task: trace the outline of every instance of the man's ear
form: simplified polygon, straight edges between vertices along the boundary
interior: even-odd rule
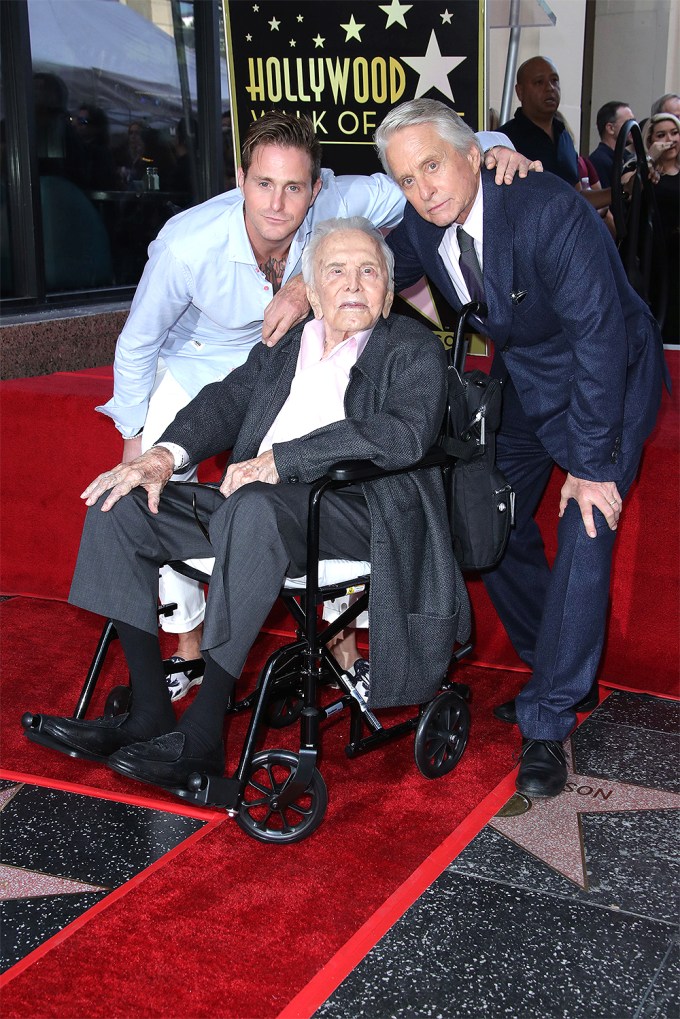
[[[515,86],[515,92],[520,103],[520,106],[522,103],[522,93],[523,89],[521,84],[517,83]]]
[[[321,177],[319,177],[312,187],[312,197],[309,208],[311,208],[315,201],[317,196],[321,189],[323,184]]]
[[[467,158],[475,174],[479,171],[482,159],[479,149],[477,145],[472,144],[467,154]]]
[[[323,318],[323,314],[319,297],[313,286],[306,284],[306,291],[307,297],[315,317],[315,318],[319,320]]]
[[[382,317],[386,319],[388,316],[391,310],[394,298],[394,290],[389,290],[386,295],[383,307],[382,313]]]
[[[245,174],[240,166],[237,171],[237,186],[242,189],[245,179]]]

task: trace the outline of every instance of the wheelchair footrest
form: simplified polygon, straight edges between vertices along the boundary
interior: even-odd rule
[[[180,798],[202,806],[212,806],[224,809],[231,813],[238,812],[241,784],[237,779],[202,775],[197,774],[189,776],[187,787],[176,787],[168,790]]]
[[[345,748],[346,756],[350,758],[356,757],[390,741],[416,730],[419,723],[419,717],[416,717],[390,727],[381,728],[378,732],[351,742]]]

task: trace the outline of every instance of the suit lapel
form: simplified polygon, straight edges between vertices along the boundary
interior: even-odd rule
[[[496,185],[492,171],[482,170],[483,201],[483,278],[486,301],[490,313],[487,320],[489,334],[498,348],[502,348],[506,343],[511,330],[512,314],[511,294],[513,289],[514,258],[513,251],[513,231],[507,219],[505,207],[506,194],[514,185]]]

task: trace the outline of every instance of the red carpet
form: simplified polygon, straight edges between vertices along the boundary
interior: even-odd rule
[[[227,820],[169,860],[63,940],[55,939],[30,967],[8,982],[3,991],[3,1016],[46,1017],[214,1016],[243,1018],[276,1016],[285,1006],[511,770],[519,738],[516,730],[492,719],[491,705],[514,694],[519,684],[514,673],[465,667],[456,676],[473,687],[471,742],[459,766],[448,778],[433,782],[422,777],[413,763],[412,740],[408,738],[351,762],[345,757],[346,719],[325,727],[321,770],[329,789],[329,808],[323,824],[309,840],[288,848],[257,844]],[[154,792],[117,776],[103,767],[71,760],[30,744],[22,735],[18,720],[25,709],[70,712],[99,631],[96,619],[60,603],[18,598],[2,604],[3,660],[2,765],[6,770],[73,782],[127,796]],[[267,746],[294,746],[298,728],[268,733]],[[246,718],[239,718],[230,730],[231,756],[238,751]],[[261,660],[276,642],[276,637],[263,637],[252,657]],[[122,679],[120,659],[111,665],[104,688]],[[254,680],[253,666],[243,682]]]
[[[3,454],[0,529],[2,544],[2,573],[0,593],[62,599],[66,597],[77,550],[84,510],[78,495],[94,476],[117,461],[121,449],[118,435],[110,421],[92,410],[107,399],[111,390],[111,369],[101,369],[1,382],[3,409],[0,425]],[[665,393],[656,431],[646,449],[640,480],[627,500],[615,553],[609,635],[601,668],[603,680],[637,689],[673,695],[678,692],[680,573],[680,516],[678,512],[680,410],[680,351],[666,351],[675,389],[672,398]],[[475,661],[501,668],[522,668],[498,621],[480,580],[469,581],[476,628]],[[554,550],[560,474],[556,471],[541,505],[538,517],[549,553]],[[203,466],[205,480],[218,476],[219,466],[213,463]]]

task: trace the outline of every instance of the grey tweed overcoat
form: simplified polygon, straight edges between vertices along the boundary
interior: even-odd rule
[[[371,705],[377,707],[421,703],[434,696],[446,671],[455,642],[467,640],[470,628],[470,609],[464,583],[453,555],[441,475],[438,468],[366,483],[363,487],[370,513],[372,578],[370,600]],[[441,343],[425,326],[403,316],[393,315],[377,324],[352,372],[345,396],[346,419],[327,425],[298,439],[274,444],[273,453],[282,484],[308,483],[318,479],[336,460],[367,458],[388,469],[416,462],[436,439],[445,405],[445,359]],[[297,363],[303,324],[292,329],[273,349],[257,344],[245,364],[221,381],[208,386],[180,413],[161,438],[182,445],[195,463],[231,447],[233,463],[255,457],[261,442],[289,394]]]

